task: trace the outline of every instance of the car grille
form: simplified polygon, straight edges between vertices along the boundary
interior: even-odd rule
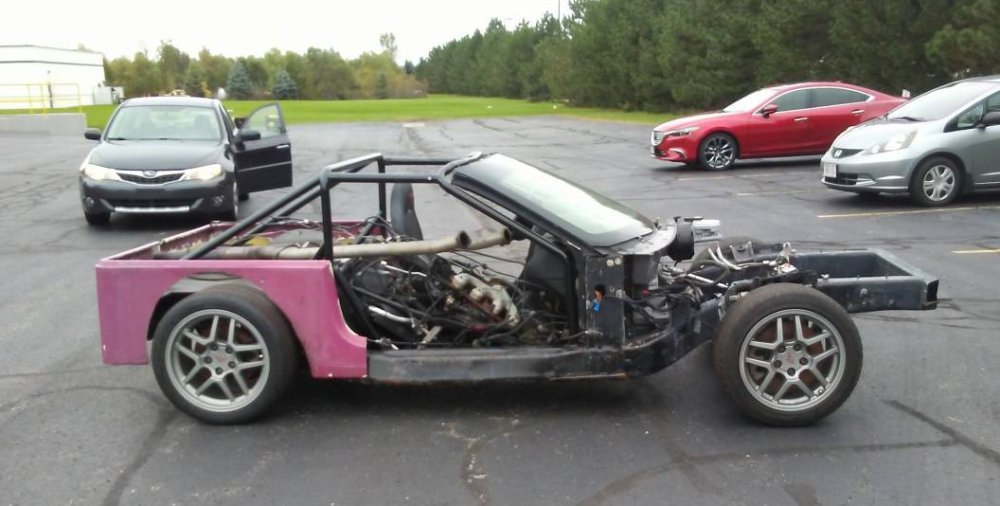
[[[150,177],[143,176],[142,174],[133,172],[117,171],[118,176],[125,181],[137,184],[163,184],[177,181],[183,176],[183,172],[173,172],[165,174],[160,174]]]
[[[852,186],[857,183],[857,175],[851,174],[842,174],[835,178],[827,177],[823,178],[828,183],[841,185]]]
[[[143,208],[158,208],[181,207],[189,207],[193,204],[193,200],[187,199],[150,199],[146,200],[130,199],[109,199],[108,202],[111,206],[116,207]]]
[[[845,158],[856,154],[861,152],[861,149],[850,149],[832,148],[832,154],[834,158]]]

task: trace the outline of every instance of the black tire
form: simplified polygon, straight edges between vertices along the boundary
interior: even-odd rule
[[[962,190],[963,176],[961,168],[951,159],[944,157],[932,157],[922,162],[913,173],[909,187],[909,194],[912,200],[919,205],[927,207],[938,207],[950,204],[958,197]],[[925,189],[924,183],[932,185],[929,189]]]
[[[732,167],[739,155],[739,149],[736,141],[731,135],[724,133],[714,133],[705,138],[700,144],[698,150],[698,162],[701,167],[710,170],[726,170]]]
[[[239,193],[235,182],[233,184],[230,196],[230,208],[218,214],[218,219],[224,221],[238,221],[239,203]]]
[[[246,201],[250,198],[250,194],[248,193],[239,193],[238,196],[238,200],[242,202]]]
[[[177,408],[196,419],[209,424],[236,424],[250,422],[260,417],[275,404],[292,382],[297,368],[298,354],[293,332],[279,309],[261,292],[248,286],[229,284],[211,287],[182,300],[167,311],[155,330],[152,349],[152,364],[157,383],[164,394]],[[192,329],[206,341],[201,344],[181,333]],[[187,348],[191,355],[176,350],[181,347]],[[234,328],[233,337],[229,337],[229,328]],[[178,339],[185,339],[188,343],[185,347]],[[215,317],[220,323],[214,325]]]
[[[747,294],[727,312],[717,331],[712,348],[713,364],[727,392],[746,415],[768,425],[788,427],[812,424],[832,413],[846,401],[857,384],[862,368],[863,354],[860,334],[848,313],[832,299],[815,289],[800,285],[780,283],[765,286]],[[797,338],[795,318],[802,322],[802,339]],[[777,321],[781,322],[784,340],[779,342]],[[774,341],[763,340],[773,330]],[[798,398],[789,398],[794,389],[798,391]],[[762,349],[763,345],[775,347],[770,350]],[[813,395],[808,395],[803,388],[809,389]],[[818,342],[807,342],[818,337]],[[787,340],[790,331],[793,339]]]
[[[86,221],[89,225],[96,226],[103,226],[109,224],[111,215],[110,213],[90,213],[84,212],[84,216]]]

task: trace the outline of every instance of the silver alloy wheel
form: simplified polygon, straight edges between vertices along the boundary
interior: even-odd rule
[[[708,139],[703,149],[704,157],[707,164],[714,169],[721,169],[726,167],[732,163],[735,155],[735,150],[733,145],[726,137],[719,136]]]
[[[260,332],[246,319],[234,313],[219,309],[197,311],[186,317],[174,327],[166,343],[165,368],[173,388],[188,401],[199,408],[218,413],[235,411],[253,402],[260,394],[267,383],[270,372],[270,355]]]
[[[946,165],[940,164],[932,167],[925,173],[922,182],[922,189],[926,197],[933,202],[940,202],[949,198],[956,188],[956,176],[952,168]]]
[[[834,392],[844,376],[846,351],[842,337],[836,328],[827,319],[812,311],[801,309],[788,309],[771,314],[760,320],[745,336],[741,348],[740,372],[744,387],[757,401],[771,409],[786,412],[802,412],[821,402]]]

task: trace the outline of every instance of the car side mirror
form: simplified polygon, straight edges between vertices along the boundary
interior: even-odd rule
[[[251,129],[244,130],[240,130],[235,139],[239,142],[255,141],[261,139],[261,135],[260,131]]]
[[[980,128],[987,128],[985,127],[1000,125],[1000,111],[992,111],[986,113],[981,119],[977,126]]]
[[[95,128],[87,128],[84,133],[84,137],[89,140],[100,140],[102,135],[102,130]]]
[[[774,102],[763,107],[760,111],[763,117],[767,118],[774,113],[778,112],[778,106]]]

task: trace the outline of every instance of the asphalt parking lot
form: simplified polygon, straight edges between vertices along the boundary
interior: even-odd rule
[[[940,278],[940,308],[929,312],[887,312],[856,316],[865,344],[864,372],[854,394],[840,410],[814,427],[790,430],[765,428],[741,416],[721,390],[704,347],[657,375],[629,382],[531,383],[405,387],[300,380],[272,417],[248,426],[210,428],[179,414],[158,391],[150,368],[101,365],[93,266],[99,258],[200,224],[188,217],[114,219],[108,228],[88,228],[77,200],[76,169],[92,143],[83,139],[6,134],[0,141],[0,504],[416,504],[420,505],[509,504],[994,504],[1000,491],[1000,397],[996,372],[1000,357],[1000,194],[968,196],[947,209],[917,209],[903,197],[870,201],[821,187],[816,159],[742,164],[723,174],[670,166],[648,158],[646,127],[555,118],[467,120],[420,124],[299,125],[290,129],[298,181],[323,164],[375,151],[387,154],[449,156],[476,150],[503,152],[598,189],[654,217],[701,216],[722,219],[724,234],[792,241],[799,250],[882,247]],[[277,193],[256,194],[241,211],[247,214]],[[433,195],[418,195],[418,206],[433,215]]]

